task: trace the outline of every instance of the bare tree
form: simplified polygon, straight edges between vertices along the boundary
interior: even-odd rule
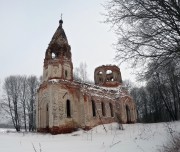
[[[148,79],[146,80],[151,81],[155,81],[155,85],[157,86],[157,89],[159,92],[162,100],[173,120],[178,120],[180,117],[179,118],[180,106],[180,82],[179,84],[180,79],[180,75],[179,62],[177,61],[173,61],[169,62],[168,60],[163,62],[167,62],[166,66],[162,67],[160,67],[156,70],[154,70],[153,66],[156,66],[156,62],[155,64],[151,64],[149,65],[150,69],[148,74],[147,72]]]
[[[87,64],[85,62],[81,62],[79,66],[79,70],[80,76],[83,82],[86,82],[87,80]]]
[[[132,89],[134,84],[129,80],[124,80],[123,83],[124,90],[125,89],[129,91]]]
[[[20,131],[21,127],[21,109],[19,101],[19,97],[20,85],[21,80],[19,76],[10,76],[6,78],[4,83],[4,87],[3,88],[5,92],[5,99],[3,100],[7,101],[3,103],[4,107],[8,108],[7,111],[8,111],[10,115],[14,126],[16,130],[16,131]]]
[[[128,61],[132,66],[137,65],[144,65],[144,64],[152,61],[152,60],[158,63],[157,66],[161,66],[161,65],[167,58],[172,60],[180,58],[180,0],[109,0],[105,5],[105,9],[107,10],[106,17],[106,23],[110,23],[115,29],[118,39],[116,46],[117,51],[116,58],[119,62]]]
[[[87,64],[85,62],[81,62],[79,65],[79,67],[75,68],[74,75],[74,79],[78,81],[85,82],[90,81],[88,79],[87,68]]]
[[[22,112],[23,114],[22,113],[23,117],[22,115],[24,122],[24,128],[26,132],[27,130],[27,104],[26,106],[27,100],[28,91],[27,88],[27,77],[25,76],[19,76],[20,82],[21,80],[20,85],[20,89],[18,94],[19,94],[20,101],[22,105],[22,110],[23,110]]]
[[[21,76],[17,75],[18,76],[10,76],[6,78],[4,83],[4,87],[3,87],[5,95],[2,103],[1,104],[3,108],[4,112],[5,111],[11,116],[12,122],[14,126],[17,131],[21,131],[20,130],[24,123],[24,126],[25,130],[27,131],[28,126],[29,127],[29,131],[34,131],[35,129],[35,102],[36,92],[39,85],[39,81],[36,76],[28,76],[30,77],[25,76]]]
[[[73,74],[74,80],[78,81],[82,81],[81,80],[79,73],[79,68],[75,67],[77,68],[74,68]]]
[[[133,96],[135,101],[136,101],[138,111],[138,115],[141,121],[150,122],[166,121],[175,120],[179,120],[180,118],[180,76],[179,71],[180,71],[178,62],[171,62],[167,61],[169,64],[163,67],[160,67],[155,70],[154,66],[156,66],[156,62],[152,63],[147,66],[150,67],[146,70],[148,71],[145,75],[146,80],[147,82],[145,86],[143,87],[137,88],[133,88],[131,92],[132,96]]]
[[[27,106],[28,110],[29,124],[29,131],[34,131],[36,127],[35,124],[35,106],[36,92],[39,85],[39,82],[36,76],[29,76],[27,80],[28,86],[28,91],[29,93]]]

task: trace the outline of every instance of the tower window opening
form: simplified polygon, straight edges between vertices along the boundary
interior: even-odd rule
[[[101,75],[104,73],[101,71],[99,71],[98,74]]]
[[[106,74],[112,74],[112,70],[108,70],[107,69]]]
[[[67,100],[66,103],[66,109],[67,117],[70,118],[71,116],[71,105],[70,100]]]
[[[102,116],[106,116],[105,106],[104,102],[101,102],[102,114]]]
[[[52,52],[51,56],[53,60],[54,59],[56,58],[56,54]]]
[[[107,74],[106,77],[106,81],[112,81],[113,83],[114,79],[112,72],[111,74]]]
[[[96,115],[96,106],[94,101],[92,99],[92,112],[94,118]]]
[[[112,103],[109,103],[110,111],[111,117],[114,117],[113,107]]]

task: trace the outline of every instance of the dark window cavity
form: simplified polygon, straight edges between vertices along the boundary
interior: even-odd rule
[[[92,99],[92,112],[94,118],[96,115],[96,106],[94,101]]]
[[[111,117],[114,117],[113,107],[112,103],[109,103],[110,111]]]
[[[102,116],[106,116],[105,105],[102,101],[101,103],[102,111]]]
[[[66,107],[67,117],[69,117],[70,119],[71,115],[71,105],[70,100],[67,100],[66,103]]]
[[[68,74],[67,70],[65,70],[65,78],[67,78]]]

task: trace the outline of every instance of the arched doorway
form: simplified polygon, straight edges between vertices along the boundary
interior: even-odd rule
[[[130,109],[129,108],[127,104],[126,107],[126,113],[127,119],[127,123],[130,123],[131,121]]]

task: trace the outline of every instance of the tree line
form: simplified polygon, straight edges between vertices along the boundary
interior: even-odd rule
[[[16,75],[13,75],[6,77],[3,84],[3,96],[1,100],[1,113],[2,113],[9,116],[16,131],[20,131],[24,127],[25,131],[29,130],[30,131],[34,131],[36,127],[35,120],[35,102],[37,89],[40,83],[40,80],[35,76],[24,76]]]
[[[172,121],[179,120],[180,118],[180,81],[179,64],[176,62],[172,62],[167,65],[163,67],[159,67],[159,68],[155,70],[154,67],[157,64],[150,64],[147,73],[143,76],[146,81],[146,85],[141,87],[133,87],[130,92],[133,97],[135,101],[137,106],[138,118],[140,122],[155,122],[168,121]]]
[[[144,122],[154,122],[176,120],[180,120],[180,1],[178,0],[109,0],[103,5],[106,11],[105,16],[106,18],[104,22],[110,24],[112,28],[115,32],[117,37],[117,41],[115,45],[116,53],[115,60],[120,63],[126,62],[131,67],[141,70],[138,73],[140,79],[146,82],[146,85],[139,87],[135,87],[131,89],[131,93],[136,103],[139,121]]]

